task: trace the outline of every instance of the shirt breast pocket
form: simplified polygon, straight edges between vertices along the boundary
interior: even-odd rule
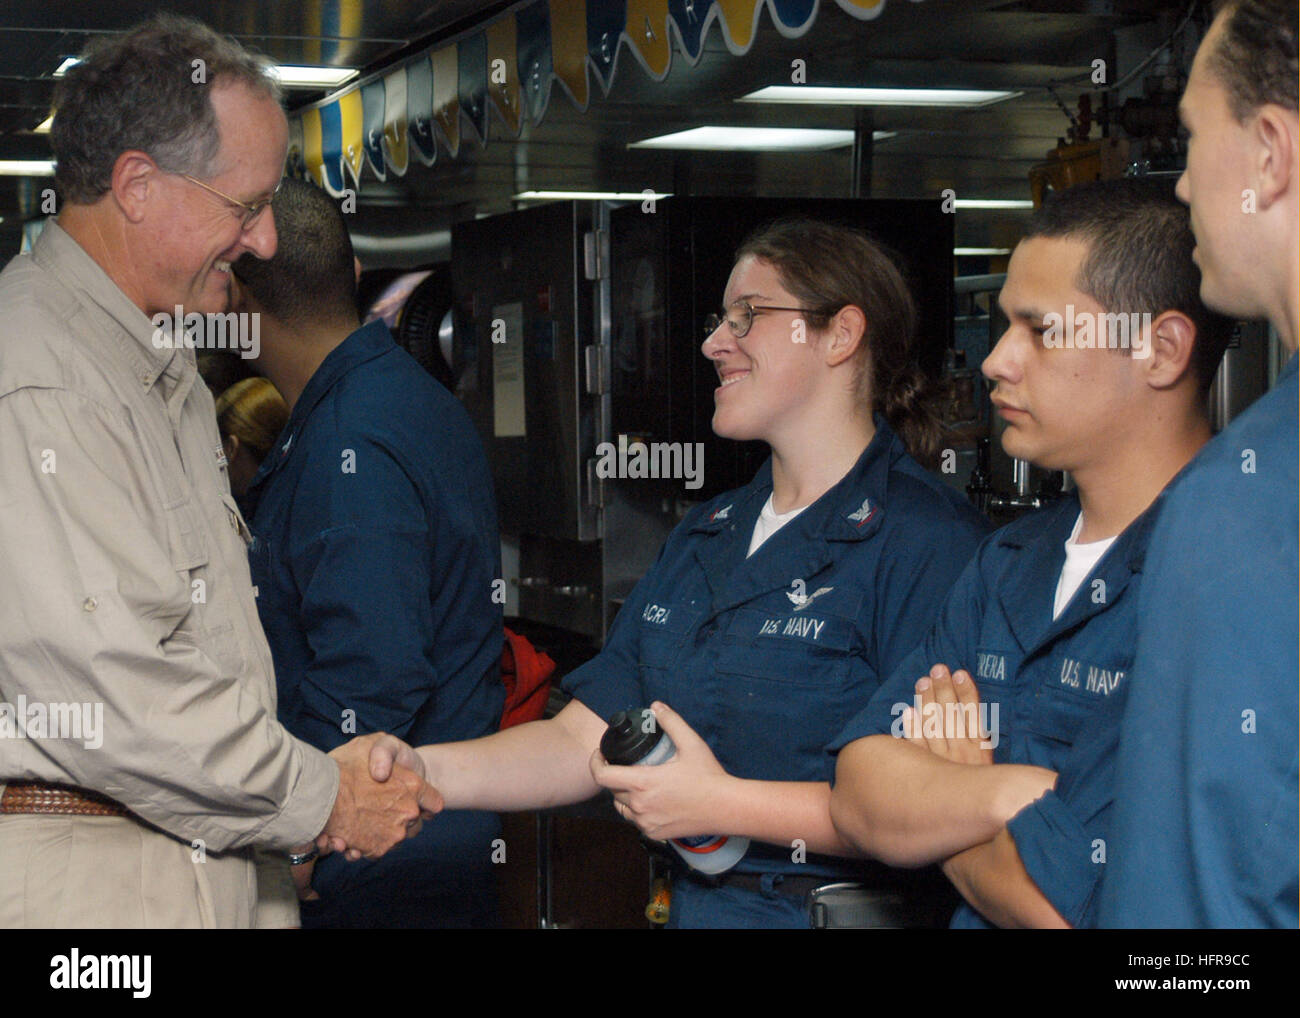
[[[210,627],[186,626],[175,631],[164,645],[169,652],[183,654],[198,651],[212,662],[223,677],[239,676],[244,670],[246,662],[241,642],[232,622],[226,622]]]
[[[164,507],[164,515],[168,548],[173,568],[179,573],[188,574],[208,565],[210,556],[197,509],[187,496]]]
[[[1089,705],[1081,697],[1056,690],[1046,690],[1036,697],[1032,708],[1025,720],[1026,729],[1036,735],[1048,739],[1065,747],[1072,746],[1080,730],[1090,713]]]
[[[643,669],[666,669],[673,668],[686,643],[688,637],[703,615],[703,609],[690,603],[666,602],[654,602],[645,604],[638,622],[638,665]]]
[[[1079,738],[1083,730],[1100,712],[1110,697],[1118,695],[1119,686],[1123,682],[1127,666],[1108,668],[1066,657],[1051,664],[1053,680],[1046,683],[1034,700],[1033,707],[1026,719],[1026,728],[1062,747],[1072,746]]]
[[[178,579],[177,585],[168,589],[165,599],[156,605],[152,614],[153,620],[162,628],[161,637],[165,639],[175,635],[201,632],[206,622],[210,575],[210,550],[196,506],[186,495],[162,507],[161,529],[168,560]]]
[[[823,613],[770,616],[764,612],[741,609],[732,620],[720,647],[717,668],[721,699],[720,753],[736,766],[740,776],[761,780],[828,781],[833,765],[824,748],[846,721],[864,706],[879,682],[875,672],[854,650],[857,642],[851,620]]]
[[[707,690],[697,682],[698,676],[691,666],[690,656],[696,649],[695,632],[704,613],[704,607],[685,602],[656,601],[646,604],[638,621],[638,674],[645,707],[658,698],[686,717],[700,717],[701,705],[707,700]]]

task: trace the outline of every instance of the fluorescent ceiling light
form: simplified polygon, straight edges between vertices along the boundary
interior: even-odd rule
[[[1011,248],[976,247],[955,247],[953,251],[954,256],[969,256],[973,257],[984,256],[1000,256],[1011,254]]]
[[[715,150],[790,151],[827,150],[852,145],[854,137],[854,131],[821,129],[705,126],[630,143],[629,148]]]
[[[1030,209],[1034,207],[1032,200],[977,199],[966,199],[956,198],[953,203],[955,208],[984,209]]]
[[[0,176],[53,176],[55,163],[51,160],[0,160]]]
[[[524,201],[571,200],[641,201],[649,199],[657,200],[670,197],[672,193],[652,192],[608,192],[588,191],[532,190],[514,194],[514,200]]]
[[[359,72],[356,68],[304,65],[269,65],[267,71],[285,88],[335,88],[357,76]],[[52,74],[56,78],[64,76],[69,68],[79,62],[79,57],[67,57]]]
[[[766,86],[742,97],[737,101],[752,102],[868,106],[911,106],[972,108],[989,105],[1021,95],[1018,91],[964,89],[888,88],[799,85]]]
[[[285,87],[316,88],[333,88],[339,86],[360,74],[357,69],[322,66],[288,65],[275,65],[268,68],[269,72]]]

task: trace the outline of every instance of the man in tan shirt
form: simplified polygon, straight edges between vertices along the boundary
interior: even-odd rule
[[[0,680],[0,926],[206,926],[295,925],[298,917],[284,853],[319,839],[348,845],[350,856],[378,857],[441,807],[437,793],[409,772],[393,789],[370,780],[362,739],[326,755],[295,739],[277,721],[273,665],[259,622],[246,556],[248,531],[230,494],[211,396],[196,374],[195,357],[157,317],[226,311],[230,263],[245,252],[269,258],[277,245],[270,200],[281,177],[289,134],[275,86],[252,56],[194,21],[163,16],[123,37],[99,42],[62,83],[52,135],[62,212],[0,276]]]

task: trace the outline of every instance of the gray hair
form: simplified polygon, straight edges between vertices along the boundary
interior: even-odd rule
[[[278,84],[267,72],[268,62],[194,19],[163,13],[123,35],[97,38],[84,51],[81,62],[69,69],[56,88],[51,143],[57,163],[56,185],[63,200],[75,204],[92,204],[111,188],[111,175],[117,159],[124,151],[139,150],[148,154],[165,171],[210,176],[220,147],[219,129],[208,91],[214,83],[235,81],[279,103],[281,96]]]

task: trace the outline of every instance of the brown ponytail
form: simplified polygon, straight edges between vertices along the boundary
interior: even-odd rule
[[[936,464],[942,446],[941,391],[922,371],[915,357],[914,342],[917,315],[915,303],[903,277],[885,250],[858,230],[801,217],[788,217],[759,228],[743,242],[735,258],[753,256],[775,267],[785,289],[817,313],[807,315],[810,327],[824,328],[833,314],[849,304],[861,308],[868,322],[859,355],[859,391],[872,410],[879,410],[912,456],[927,467]]]
[[[237,437],[242,445],[249,449],[259,463],[265,458],[288,420],[289,410],[283,399],[272,383],[265,378],[259,376],[242,379],[224,390],[215,401],[215,409],[220,433],[223,439],[230,435]]]
[[[943,391],[941,386],[930,380],[918,365],[913,363],[907,365],[888,382],[882,382],[877,371],[876,392],[883,393],[880,409],[911,455],[924,466],[932,469],[937,466],[944,443],[941,409],[943,401]]]

